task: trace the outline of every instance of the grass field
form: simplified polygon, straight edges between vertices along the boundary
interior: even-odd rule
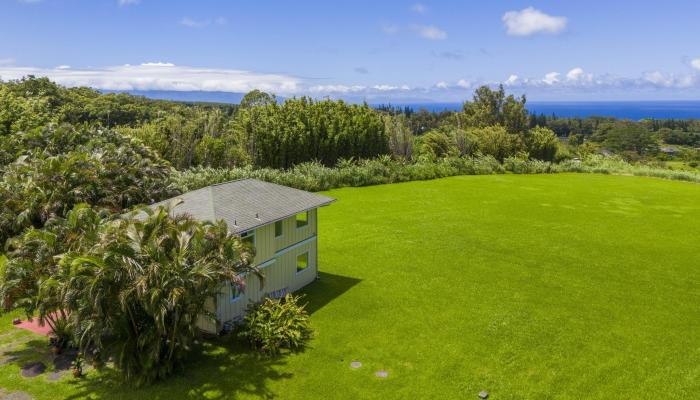
[[[110,376],[91,372],[88,379],[76,382],[67,377],[51,383],[45,377],[19,378],[19,362],[46,354],[45,340],[9,327],[10,315],[0,319],[0,350],[20,358],[0,366],[0,388],[26,391],[39,399],[90,397],[112,399],[247,398],[315,399],[476,399],[478,391],[487,390],[491,399],[548,399],[552,398],[697,399],[700,386],[700,185],[635,177],[575,174],[539,175],[469,176],[391,185],[330,190],[338,202],[320,212],[319,239],[321,279],[306,290],[316,336],[306,351],[272,360],[246,353],[240,344],[229,338],[206,344],[183,375],[140,391],[120,384]],[[351,360],[363,362],[362,368],[350,369]],[[388,370],[388,378],[375,377],[377,370]]]

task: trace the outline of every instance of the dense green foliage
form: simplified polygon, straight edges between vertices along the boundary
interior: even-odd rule
[[[188,217],[170,218],[168,208],[161,207],[157,210],[143,209],[146,218],[126,218],[107,223],[96,245],[84,252],[70,252],[63,257],[59,270],[52,279],[67,287],[63,307],[69,310],[83,349],[94,348],[98,359],[106,360],[111,357],[118,368],[128,380],[141,384],[164,378],[172,373],[192,349],[197,333],[197,321],[199,317],[213,318],[205,304],[219,292],[221,281],[241,282],[240,274],[257,272],[251,265],[252,256],[238,238],[229,233],[225,223],[198,222]]]
[[[384,130],[384,123],[379,114],[366,105],[349,105],[341,101],[315,101],[305,97],[299,99],[290,99],[280,105],[275,102],[262,106],[242,108],[234,122],[239,128],[253,166],[258,167],[287,168],[302,162],[317,160],[326,165],[334,165],[339,158],[372,158],[378,155],[388,153],[389,145]]]
[[[107,208],[115,212],[137,204],[150,203],[176,194],[170,184],[170,166],[141,143],[108,130],[94,129],[76,129],[63,125],[58,127],[51,125],[46,128],[34,130],[30,133],[13,133],[3,142],[2,147],[13,149],[13,153],[18,156],[17,161],[4,166],[0,180],[0,203],[4,204],[0,212],[0,243],[30,227],[40,228],[51,219],[64,216],[76,204],[83,203]]]
[[[300,305],[301,296],[288,294],[280,299],[265,298],[262,303],[251,306],[244,320],[244,324],[239,332],[239,336],[249,342],[252,347],[268,355],[278,355],[283,349],[300,350],[311,337],[312,331],[308,314],[305,310],[305,305]]]

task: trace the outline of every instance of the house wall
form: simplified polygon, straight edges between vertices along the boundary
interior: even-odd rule
[[[245,277],[246,289],[237,299],[232,300],[233,292],[230,283],[223,284],[219,295],[216,300],[216,307],[217,323],[202,321],[198,324],[201,329],[207,332],[216,333],[222,329],[224,323],[239,319],[244,315],[249,304],[259,302],[266,297],[280,297],[289,292],[293,292],[314,281],[318,273],[317,252],[317,214],[315,209],[309,211],[308,224],[301,228],[296,228],[296,217],[291,217],[283,220],[283,236],[275,238],[274,223],[257,228],[255,240],[256,253],[255,262],[259,267],[264,276],[264,280],[262,284],[257,276],[251,275]],[[297,257],[308,251],[308,267],[302,271],[297,272]]]

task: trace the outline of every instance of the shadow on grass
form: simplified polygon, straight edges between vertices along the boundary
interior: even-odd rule
[[[308,302],[306,309],[310,315],[319,310],[349,290],[354,286],[361,282],[361,279],[327,273],[325,272],[319,272],[320,279],[302,289],[301,293],[306,295],[304,300]]]
[[[48,341],[44,338],[33,339],[23,340],[3,345],[8,347],[0,351],[0,365],[13,363],[19,365],[20,367],[28,362],[35,361],[42,361],[50,368],[50,362],[53,358],[53,354],[51,353],[48,345]]]
[[[188,399],[233,399],[252,396],[267,399],[275,398],[276,394],[268,388],[269,382],[293,378],[293,374],[284,371],[286,363],[284,356],[276,357],[268,357],[250,350],[242,343],[231,336],[206,341],[189,360],[185,361],[184,370],[163,381],[137,388],[123,381],[114,369],[106,369],[97,374],[93,373],[85,379],[72,381],[75,392],[65,399],[82,399],[86,398],[107,399],[161,399],[165,400]]]

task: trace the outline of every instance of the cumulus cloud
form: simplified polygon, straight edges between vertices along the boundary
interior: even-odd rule
[[[505,82],[504,80],[504,84],[509,86],[514,85],[518,83],[519,79],[518,75],[512,74],[511,74]]]
[[[426,6],[420,3],[416,3],[412,5],[411,10],[414,12],[421,14],[425,13],[427,10]]]
[[[447,38],[447,32],[436,27],[431,25],[417,25],[412,28],[422,37],[431,40],[443,40]]]
[[[544,13],[532,7],[529,7],[519,11],[508,11],[501,17],[504,24],[509,35],[520,36],[529,36],[535,34],[542,33],[555,34],[559,33],[565,29],[567,25],[567,18],[562,16],[552,16]]]
[[[567,72],[566,76],[566,80],[570,82],[577,83],[589,83],[593,81],[593,75],[584,71],[581,67],[575,67]]]
[[[180,21],[181,25],[191,28],[201,28],[206,27],[212,25],[225,25],[228,21],[223,17],[217,17],[213,19],[203,19],[199,20],[188,17],[183,17]]]
[[[691,65],[694,69],[699,70],[700,70],[700,58],[696,58],[696,59],[691,60]]]
[[[464,79],[460,79],[456,84],[457,86],[461,88],[466,89],[470,88],[472,85],[473,84],[469,81]]]
[[[547,73],[542,81],[548,85],[552,85],[559,82],[559,79],[560,73],[556,72],[549,72],[551,73]]]
[[[448,83],[444,81],[440,81],[434,86],[439,89],[448,89],[449,87]]]
[[[301,88],[301,80],[289,75],[260,73],[242,70],[187,67],[163,62],[153,62],[137,65],[125,65],[95,69],[55,68],[48,69],[28,67],[0,67],[0,80],[18,79],[27,75],[45,76],[65,86],[88,86],[99,89],[112,90],[161,90],[246,92],[256,89],[282,94],[298,93]]]

